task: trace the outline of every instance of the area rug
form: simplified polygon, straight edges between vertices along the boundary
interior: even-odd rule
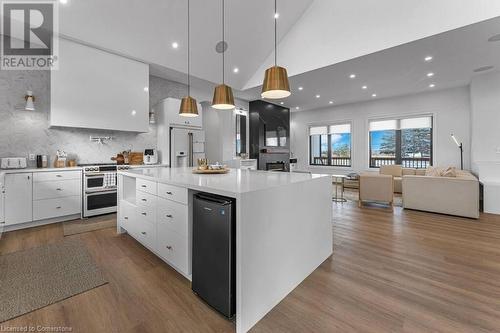
[[[80,219],[71,221],[63,222],[63,230],[64,236],[67,236],[82,233],[103,229],[112,227],[116,227],[116,214],[109,215],[105,215],[88,219]]]
[[[82,241],[74,238],[67,238],[62,241],[27,250],[7,254],[0,256],[0,322],[6,321],[100,286],[108,282],[91,257]]]

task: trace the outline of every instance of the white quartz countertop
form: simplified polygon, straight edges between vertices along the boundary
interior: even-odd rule
[[[73,171],[81,171],[84,167],[80,167],[75,167],[53,168],[35,168],[13,169],[0,169],[0,175],[5,174],[27,173],[50,172]],[[150,165],[129,165],[130,169],[153,168],[168,167],[168,165],[162,164],[152,164]]]
[[[202,191],[213,192],[224,195],[234,196],[243,193],[263,190],[274,187],[285,186],[294,183],[304,182],[323,177],[328,177],[328,175],[298,173],[274,172],[232,169],[226,174],[192,174],[193,168],[188,167],[186,168],[161,168],[119,171],[119,174],[132,177],[140,178],[167,184],[185,187]]]

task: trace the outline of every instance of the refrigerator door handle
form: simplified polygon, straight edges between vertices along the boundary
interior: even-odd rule
[[[189,167],[193,167],[193,158],[194,160],[193,153],[193,133],[189,132],[191,133],[188,133],[188,141],[189,139],[188,145],[189,149],[188,156],[189,159],[188,162]]]

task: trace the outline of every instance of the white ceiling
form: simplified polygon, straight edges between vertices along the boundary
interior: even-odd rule
[[[468,85],[474,75],[481,75],[473,72],[476,68],[493,65],[496,70],[500,70],[500,42],[487,42],[490,37],[500,33],[500,17],[468,26],[358,58],[291,77],[290,82],[293,94],[283,102],[294,111],[297,105],[301,111],[331,106],[328,101],[333,101],[335,105],[372,100],[372,94],[376,93],[378,98],[383,98]],[[260,99],[260,86],[246,91],[246,99]],[[431,54],[434,59],[430,62],[425,62],[424,58]],[[348,78],[351,73],[357,74],[355,79]],[[433,77],[426,77],[429,72],[435,73]],[[435,88],[428,87],[432,83],[436,84]],[[368,86],[366,90],[361,89],[363,85]],[[303,87],[302,91],[297,90],[299,86]],[[318,93],[321,97],[315,98]]]
[[[163,67],[174,72],[185,73],[187,65],[187,0],[68,0],[67,5],[60,5],[60,31],[64,36],[135,58],[155,66],[156,69]],[[226,82],[236,89],[242,89],[272,51],[274,46],[274,2],[270,0],[226,0],[226,40],[229,45],[226,55]],[[221,0],[191,0],[191,72],[193,76],[216,83],[221,82],[221,56],[215,50],[216,43],[221,40]],[[313,0],[287,0],[278,2],[278,10],[280,14],[279,35],[283,36],[298,20]],[[170,46],[174,41],[179,43],[179,49],[174,49]],[[240,68],[238,75],[231,72],[234,67]]]

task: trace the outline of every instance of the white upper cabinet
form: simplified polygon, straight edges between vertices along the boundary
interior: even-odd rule
[[[149,68],[146,64],[60,38],[59,48],[59,69],[51,71],[51,101],[50,126],[74,127],[139,132],[149,132]]]

